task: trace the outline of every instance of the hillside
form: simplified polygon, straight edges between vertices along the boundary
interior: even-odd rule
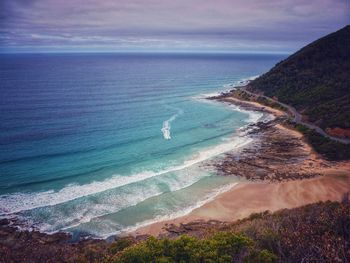
[[[265,96],[275,97],[282,102],[294,106],[309,121],[319,126],[335,136],[350,137],[350,26],[348,25],[340,30],[324,37],[308,45],[286,59],[280,62],[268,72],[251,82],[250,89],[263,92]]]
[[[144,236],[137,239],[128,237],[109,243],[102,240],[94,240],[88,239],[76,244],[70,243],[67,235],[61,233],[50,235],[35,232],[18,232],[4,223],[0,223],[0,258],[5,262],[118,262],[122,263],[135,262],[291,262],[347,262],[350,257],[350,206],[347,195],[342,203],[333,202],[317,203],[289,210],[285,209],[272,214],[268,212],[253,214],[248,218],[233,223],[207,222],[194,222],[177,226],[169,225],[169,237],[156,239],[152,236],[146,240]]]

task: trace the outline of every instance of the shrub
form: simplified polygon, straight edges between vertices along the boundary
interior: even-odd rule
[[[248,255],[253,255],[248,251],[253,250],[254,244],[252,240],[246,236],[229,232],[220,232],[206,239],[200,239],[184,235],[176,239],[158,239],[151,237],[146,241],[127,248],[123,252],[116,262],[130,263],[159,262],[212,262],[232,262],[233,260],[248,258]],[[253,256],[256,258],[273,258],[273,254],[271,252],[261,251],[257,250]],[[260,261],[263,262],[273,262],[271,261]]]

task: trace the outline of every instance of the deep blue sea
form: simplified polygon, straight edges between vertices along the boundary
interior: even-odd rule
[[[0,56],[0,217],[15,217],[27,224],[46,232],[65,230],[73,233],[105,237],[159,220],[184,215],[237,183],[237,178],[220,176],[209,164],[224,153],[238,148],[249,143],[251,139],[238,133],[238,129],[261,118],[261,113],[245,112],[233,107],[204,99],[207,94],[228,90],[240,81],[263,73],[285,57],[280,55],[194,54],[115,54],[9,54]]]

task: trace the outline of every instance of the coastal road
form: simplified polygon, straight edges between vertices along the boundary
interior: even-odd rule
[[[283,103],[266,96],[253,93],[245,89],[247,88],[241,86],[240,90],[242,90],[248,94],[252,96],[259,96],[279,104],[280,105],[288,109],[289,112],[292,113],[293,121],[296,123],[301,124],[311,129],[313,129],[320,134],[332,140],[346,144],[350,144],[350,139],[345,139],[332,136],[328,134],[322,129],[319,127],[311,123],[304,122],[302,119],[302,115],[292,106]]]

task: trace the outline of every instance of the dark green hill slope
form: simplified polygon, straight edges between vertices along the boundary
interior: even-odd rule
[[[350,26],[348,25],[340,30],[324,37],[308,45],[286,59],[280,62],[268,72],[255,80],[251,84],[252,88],[261,91],[267,96],[276,96],[279,101],[292,105],[312,122],[324,129],[337,127],[350,129]]]

